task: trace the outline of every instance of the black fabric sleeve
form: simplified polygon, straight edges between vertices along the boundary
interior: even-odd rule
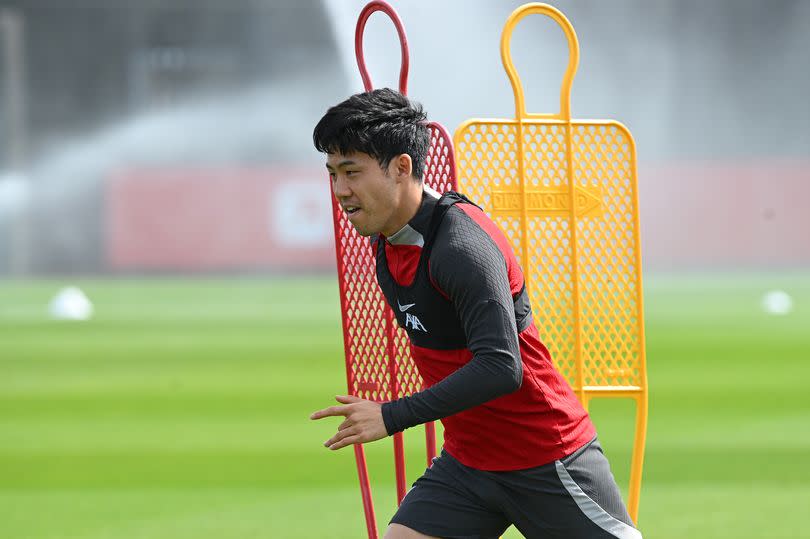
[[[426,390],[383,404],[382,413],[386,428],[390,435],[415,425],[443,418],[484,403],[519,389],[523,376],[514,311],[505,258],[495,242],[483,229],[457,206],[448,210],[436,239],[430,258],[431,275],[435,283],[451,300],[464,329],[468,347],[474,355],[469,362],[452,374]]]

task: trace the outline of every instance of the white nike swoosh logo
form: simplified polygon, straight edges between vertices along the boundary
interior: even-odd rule
[[[415,305],[415,303],[408,304],[404,305],[399,304],[399,302],[398,301],[398,306],[400,310],[400,312],[404,312]]]

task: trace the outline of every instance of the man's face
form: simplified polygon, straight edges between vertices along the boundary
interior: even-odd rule
[[[351,223],[361,236],[367,236],[380,233],[389,235],[397,231],[392,229],[400,200],[400,194],[395,172],[391,174],[392,163],[387,169],[383,169],[375,158],[363,153],[356,152],[346,155],[329,152],[326,166],[329,172],[333,193]]]

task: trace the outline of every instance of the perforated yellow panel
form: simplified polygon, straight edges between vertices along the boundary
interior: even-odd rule
[[[634,172],[635,160],[632,138],[624,127],[614,122],[572,122],[573,175],[567,171],[565,126],[550,120],[526,120],[522,126],[515,122],[476,120],[463,124],[456,136],[459,189],[481,205],[508,236],[525,273],[537,325],[556,361],[557,366],[575,389],[600,386],[641,386],[642,332],[640,321],[640,271],[638,260],[637,208]],[[582,369],[579,373],[576,328],[580,325]],[[574,204],[575,233],[571,232],[571,200]],[[522,131],[523,152],[519,152],[518,135]],[[517,157],[523,153],[522,176]],[[568,177],[573,177],[573,199]],[[575,306],[577,284],[580,306]],[[526,221],[524,241],[524,196]],[[576,236],[576,250],[571,239]]]
[[[574,29],[561,12],[544,4],[528,4],[514,11],[508,20],[501,41],[502,60],[515,92],[516,119],[473,119],[462,124],[454,135],[459,190],[481,205],[509,239],[525,275],[536,325],[558,368],[586,406],[593,397],[629,397],[637,400],[636,433],[631,476],[629,511],[635,520],[637,513],[646,423],[647,390],[645,364],[635,148],[631,133],[617,121],[570,119],[570,88],[580,55]],[[522,86],[513,65],[509,48],[512,31],[520,19],[532,13],[547,15],[561,25],[568,39],[570,58],[561,91],[560,114],[529,114],[525,110]]]

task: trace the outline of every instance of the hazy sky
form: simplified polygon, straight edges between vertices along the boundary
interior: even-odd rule
[[[810,94],[810,2],[785,0],[772,2],[668,2],[570,0],[553,3],[570,18],[580,41],[580,63],[572,91],[572,114],[577,118],[613,118],[623,122],[636,134],[642,159],[703,158],[768,155],[810,156],[810,102],[805,97]],[[513,93],[500,61],[500,37],[505,21],[518,2],[476,0],[431,2],[405,1],[393,2],[405,25],[411,55],[410,96],[422,101],[434,118],[452,129],[469,117],[512,117],[514,113]],[[512,46],[514,61],[522,80],[530,112],[557,112],[559,87],[569,55],[562,31],[548,18],[535,16],[524,19],[515,30]],[[399,63],[399,49],[393,27],[381,13],[373,14],[366,28],[366,57],[376,85],[396,85]],[[362,87],[354,61],[353,41],[354,25],[365,0],[325,2],[335,23],[336,38],[354,90]]]

